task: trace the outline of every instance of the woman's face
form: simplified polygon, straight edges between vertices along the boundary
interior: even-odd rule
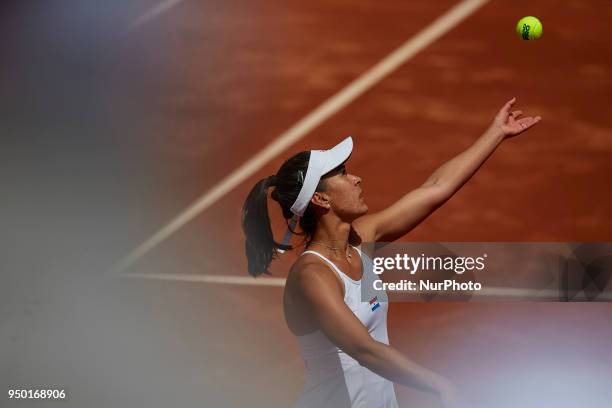
[[[337,173],[332,176],[325,178],[326,186],[325,191],[330,201],[330,207],[342,220],[351,221],[363,215],[369,210],[363,198],[363,192],[361,186],[361,178],[355,175],[348,173],[346,167],[342,166]]]

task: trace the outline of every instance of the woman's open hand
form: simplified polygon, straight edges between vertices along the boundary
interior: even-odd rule
[[[513,98],[503,106],[495,118],[491,127],[492,130],[499,133],[505,138],[513,137],[522,133],[536,124],[541,120],[540,116],[533,117],[529,116],[521,117],[523,112],[520,110],[511,111],[517,99]]]

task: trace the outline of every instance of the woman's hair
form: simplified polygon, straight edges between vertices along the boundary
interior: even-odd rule
[[[268,188],[273,187],[271,198],[278,202],[282,210],[283,216],[288,221],[293,215],[290,209],[297,198],[304,181],[310,157],[310,151],[305,151],[297,154],[285,161],[276,174],[263,179],[256,183],[246,199],[242,209],[242,225],[246,240],[245,245],[249,275],[256,276],[263,274],[269,274],[268,268],[272,260],[278,256],[278,250],[289,250],[294,248],[290,245],[284,245],[275,241],[273,237],[267,205]],[[314,232],[317,221],[316,215],[309,204],[300,220],[301,233],[307,240]],[[323,191],[325,182],[321,180],[315,191]]]

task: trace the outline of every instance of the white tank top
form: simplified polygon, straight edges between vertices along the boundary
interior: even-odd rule
[[[306,371],[306,380],[304,389],[297,402],[298,408],[321,408],[328,407],[339,408],[350,407],[385,408],[398,406],[392,382],[362,366],[353,358],[334,345],[320,329],[297,337],[300,353],[305,363]],[[344,273],[331,261],[319,253],[311,250],[304,251],[302,255],[311,254],[320,258],[340,277],[344,286],[344,301],[366,328],[371,336],[377,341],[388,344],[387,323],[388,302],[375,298],[369,301],[361,302],[361,285],[367,273],[372,273],[371,260],[357,248],[353,247],[361,257],[363,274],[362,279],[357,281],[352,279]]]

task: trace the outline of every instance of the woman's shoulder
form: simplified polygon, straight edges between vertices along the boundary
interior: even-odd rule
[[[332,271],[329,266],[319,259],[314,255],[306,254],[297,258],[289,272],[286,284],[287,288],[298,289],[307,289],[313,286],[322,285],[336,287],[342,292],[341,283],[335,272]]]
[[[289,272],[288,279],[293,278],[297,280],[309,279],[310,278],[329,275],[332,276],[330,268],[320,259],[314,254],[305,253],[298,257],[291,267]]]

